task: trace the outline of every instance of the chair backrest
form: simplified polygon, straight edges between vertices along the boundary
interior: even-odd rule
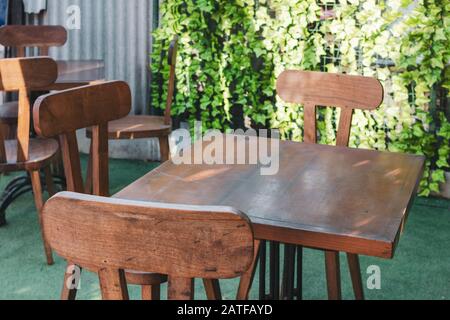
[[[305,142],[312,143],[317,143],[316,112],[317,106],[328,106],[341,108],[341,113],[338,131],[337,142],[337,146],[347,146],[349,142],[353,111],[354,109],[373,110],[377,108],[382,104],[384,96],[384,89],[380,82],[375,78],[318,72],[311,72],[290,70],[282,73],[278,79],[277,84],[277,90],[278,94],[285,102],[303,104],[304,106],[304,118]]]
[[[93,194],[101,196],[108,196],[109,192],[108,139],[108,122],[122,118],[128,115],[131,109],[132,101],[130,89],[127,83],[120,81],[111,81],[67,90],[42,96],[35,102],[33,111],[35,130],[38,135],[46,138],[59,137],[62,151],[68,191],[83,193],[84,190],[76,130],[93,127],[92,138],[92,160]]]
[[[43,228],[50,245],[60,256],[80,266],[99,274],[103,299],[129,299],[123,270],[139,270],[143,272],[165,274],[169,275],[169,299],[190,299],[192,295],[192,278],[215,279],[226,279],[238,277],[249,269],[253,259],[253,233],[251,224],[245,215],[231,208],[173,205],[156,203],[129,201],[119,199],[98,197],[74,193],[65,192],[57,195],[47,202],[43,211]]]
[[[0,28],[0,44],[6,47],[17,48],[17,57],[25,57],[25,48],[35,47],[39,48],[40,54],[42,56],[48,56],[50,47],[59,47],[64,45],[67,41],[67,32],[65,28],[61,26],[44,26],[22,25],[8,25]]]
[[[58,74],[57,65],[55,61],[49,58],[42,57],[38,58],[26,58],[0,59],[0,91],[11,92],[19,92],[19,104],[17,134],[17,162],[21,163],[29,160],[29,142],[30,136],[31,114],[30,94],[31,90],[41,88],[52,84],[56,81]],[[6,163],[7,159],[5,145],[5,138],[0,133],[0,163]]]
[[[168,87],[168,93],[165,114],[165,124],[169,126],[172,122],[171,117],[171,108],[173,101],[175,91],[176,73],[175,75],[176,69],[177,56],[178,48],[178,36],[175,36],[173,40],[171,41],[168,54],[168,63],[170,66],[169,80]]]

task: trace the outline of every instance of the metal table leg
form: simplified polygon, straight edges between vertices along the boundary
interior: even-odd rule
[[[295,254],[296,250],[295,246],[291,245],[285,245],[284,254],[283,278],[282,285],[282,300],[294,300],[294,291],[295,269]]]
[[[266,290],[266,266],[267,246],[267,242],[265,241],[261,241],[260,249],[259,262],[260,260],[259,279],[259,300],[265,300],[267,299]]]
[[[18,198],[24,194],[32,191],[31,177],[27,174],[13,179],[7,186],[0,197],[0,226],[7,224],[6,217],[6,211],[11,204]],[[65,179],[58,176],[54,176],[53,178],[55,186],[60,186],[61,191],[65,189],[66,185]],[[45,181],[45,178],[41,175],[42,184],[43,188],[47,188]]]
[[[279,274],[280,266],[280,243],[275,242],[271,242],[270,245],[270,300],[280,300],[280,272]]]

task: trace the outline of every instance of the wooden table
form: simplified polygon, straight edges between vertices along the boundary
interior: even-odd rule
[[[240,210],[249,216],[254,226],[255,238],[262,240],[267,240],[308,247],[390,259],[394,257],[396,247],[423,172],[425,158],[418,156],[290,142],[280,142],[280,170],[276,176],[261,176],[258,165],[177,165],[167,162],[120,192],[115,197],[124,199],[198,205],[228,205]]]
[[[40,90],[42,91],[63,90],[81,86],[105,80],[105,68],[103,60],[87,60],[73,61],[69,60],[67,61],[57,61],[58,67],[58,78],[54,85],[44,88]]]

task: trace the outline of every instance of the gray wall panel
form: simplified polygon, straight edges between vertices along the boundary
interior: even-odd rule
[[[149,56],[151,48],[151,34],[153,22],[153,0],[48,0],[47,11],[38,15],[27,15],[27,23],[32,24],[66,25],[68,17],[67,8],[72,5],[78,5],[81,10],[81,30],[69,30],[69,41],[63,48],[53,48],[50,52],[51,56],[57,59],[101,59],[105,61],[107,78],[111,80],[126,80],[132,88],[134,101],[133,109],[136,114],[144,114],[148,112],[150,99],[149,94]]]
[[[123,80],[129,83],[133,94],[133,113],[138,114],[145,114],[149,112],[150,94],[150,86],[149,57],[151,50],[151,34],[154,24],[154,4],[158,0],[48,0],[46,12],[36,15],[27,15],[27,24],[63,25],[67,26],[66,22],[68,18],[67,8],[72,5],[78,5],[81,10],[81,30],[69,30],[68,42],[63,48],[51,48],[50,55],[56,59],[72,60],[93,59],[101,59],[105,61],[107,80]],[[158,142],[153,139],[149,140],[110,142],[111,157],[157,160],[159,156],[159,149]],[[81,139],[80,148],[84,153],[88,151],[88,141]],[[79,137],[83,137],[82,132]]]

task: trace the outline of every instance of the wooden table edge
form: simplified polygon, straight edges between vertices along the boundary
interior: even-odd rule
[[[64,83],[64,82],[59,83],[55,83],[51,85],[41,88],[36,88],[35,91],[59,91],[71,89],[84,86],[100,83],[106,81],[106,79],[98,79],[100,80],[95,80],[88,82],[68,82]]]
[[[272,241],[288,244],[297,245],[313,249],[326,250],[349,253],[387,259],[394,259],[395,248],[398,238],[394,241],[384,240],[367,239],[328,233],[293,229],[284,227],[270,226],[255,222],[253,225],[255,238],[259,240]]]

